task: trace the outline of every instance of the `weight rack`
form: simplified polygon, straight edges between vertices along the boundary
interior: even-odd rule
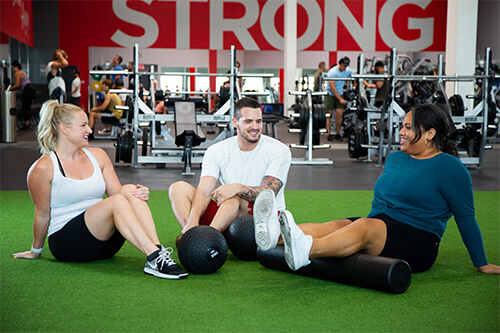
[[[133,151],[133,167],[138,167],[139,164],[166,164],[170,163],[183,164],[183,147],[173,147],[175,140],[170,133],[170,129],[162,128],[161,132],[162,140],[156,138],[156,124],[163,122],[174,122],[174,114],[156,114],[139,96],[139,84],[136,84],[133,91],[128,90],[120,91],[120,93],[130,93],[133,97],[133,114],[132,123],[128,125],[133,131],[132,144],[127,143],[125,146]],[[229,99],[215,114],[196,114],[196,123],[213,123],[222,125],[223,129],[219,135],[213,140],[203,142],[200,146],[192,148],[191,163],[202,163],[203,157],[207,147],[226,138],[234,135],[234,128],[230,124],[234,114],[234,103],[243,95],[267,95],[260,93],[241,93],[236,80],[240,77],[273,77],[272,73],[260,74],[246,74],[238,73],[236,67],[236,52],[235,47],[231,45],[230,56],[230,64],[231,72],[224,74],[156,72],[139,72],[139,46],[137,42],[133,49],[133,72],[108,70],[90,70],[89,75],[134,75],[134,82],[139,82],[139,75],[150,75],[151,81],[157,75],[186,76],[216,76],[229,77],[230,81],[229,94]],[[215,92],[200,92],[182,91],[175,94],[184,95],[201,94],[205,95],[218,94]],[[147,133],[151,133],[150,155],[144,155],[149,144],[147,137]],[[149,94],[154,101],[155,94],[151,83]],[[191,168],[187,166],[183,175],[192,175]],[[139,143],[143,145],[143,156],[139,155]],[[150,127],[145,134],[143,128]],[[142,142],[137,141],[142,134]],[[130,135],[126,137],[130,140]]]

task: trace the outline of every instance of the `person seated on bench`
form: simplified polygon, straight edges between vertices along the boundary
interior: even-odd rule
[[[88,137],[91,132],[85,112],[77,106],[70,104],[60,104],[53,99],[44,103],[40,112],[41,118],[38,128],[38,142],[44,155],[34,162],[28,171],[27,180],[29,191],[35,207],[32,250],[13,254],[14,258],[36,259],[41,257],[47,235],[51,253],[57,260],[65,262],[87,262],[112,258],[120,249],[126,240],[143,253],[147,260],[143,272],[157,277],[171,279],[182,279],[188,274],[178,266],[170,256],[172,248],[165,248],[160,244],[151,212],[147,202],[149,198],[149,189],[141,185],[121,185],[109,157],[103,149],[89,147]],[[102,198],[106,192],[107,198]]]
[[[89,126],[94,132],[95,120],[97,119],[101,119],[101,113],[112,113],[117,120],[121,119],[123,114],[123,110],[114,109],[116,105],[122,106],[122,102],[118,94],[110,93],[109,92],[113,84],[111,80],[105,79],[102,83],[102,89],[105,94],[105,98],[103,102],[100,106],[92,108],[89,114]],[[98,134],[109,134],[111,130],[105,129],[99,131]],[[93,138],[93,132],[90,137]]]
[[[254,205],[255,231],[259,225],[264,224],[269,232],[267,236],[275,243],[284,244],[286,262],[293,271],[309,264],[311,258],[330,257],[346,257],[354,253],[358,253],[402,259],[409,263],[413,272],[421,272],[430,269],[436,259],[441,238],[446,228],[447,222],[453,215],[474,266],[482,273],[500,274],[500,266],[489,264],[486,257],[481,233],[476,220],[471,179],[469,172],[457,157],[457,149],[454,141],[449,140],[451,117],[438,106],[431,104],[413,106],[403,119],[400,134],[401,151],[392,152],[386,159],[384,170],[375,185],[371,211],[366,218],[349,218],[319,224],[317,223],[295,224],[292,214],[286,211],[280,215],[279,219],[272,215],[266,219],[257,219],[261,212],[267,210],[271,204],[257,198],[263,205]]]

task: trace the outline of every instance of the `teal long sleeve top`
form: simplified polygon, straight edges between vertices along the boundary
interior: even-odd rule
[[[459,159],[446,153],[442,153],[428,159],[416,159],[401,151],[397,151],[390,154],[386,160],[383,173],[375,184],[371,211],[368,217],[372,217],[378,214],[384,214],[398,221],[419,229],[433,233],[441,239],[445,231],[447,222],[453,214],[466,248],[475,267],[482,266],[488,264],[486,257],[481,233],[475,215],[472,182],[469,172]]]

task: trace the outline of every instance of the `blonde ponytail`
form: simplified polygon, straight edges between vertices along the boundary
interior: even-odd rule
[[[57,142],[59,135],[59,125],[62,123],[69,125],[72,123],[74,112],[83,111],[78,107],[71,104],[60,104],[55,100],[47,100],[42,106],[40,113],[40,121],[38,125],[37,132],[38,132],[37,137],[41,153],[46,154],[56,149]]]

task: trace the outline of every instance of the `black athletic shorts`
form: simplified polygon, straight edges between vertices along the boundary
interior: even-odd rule
[[[384,214],[380,214],[370,218],[382,220],[386,224],[387,230],[387,237],[385,245],[382,251],[379,255],[381,256],[405,260],[410,266],[413,273],[423,272],[431,268],[437,258],[440,239],[438,236],[432,233],[418,229],[406,224],[397,221]],[[353,222],[360,218],[347,218]]]
[[[87,262],[97,260],[108,259],[114,256],[120,249],[123,245],[125,240],[121,234],[116,230],[110,239],[106,241],[102,241],[94,237],[87,227],[84,217],[85,211],[71,220],[60,230],[49,236],[49,247],[52,254],[58,261],[73,262]]]

